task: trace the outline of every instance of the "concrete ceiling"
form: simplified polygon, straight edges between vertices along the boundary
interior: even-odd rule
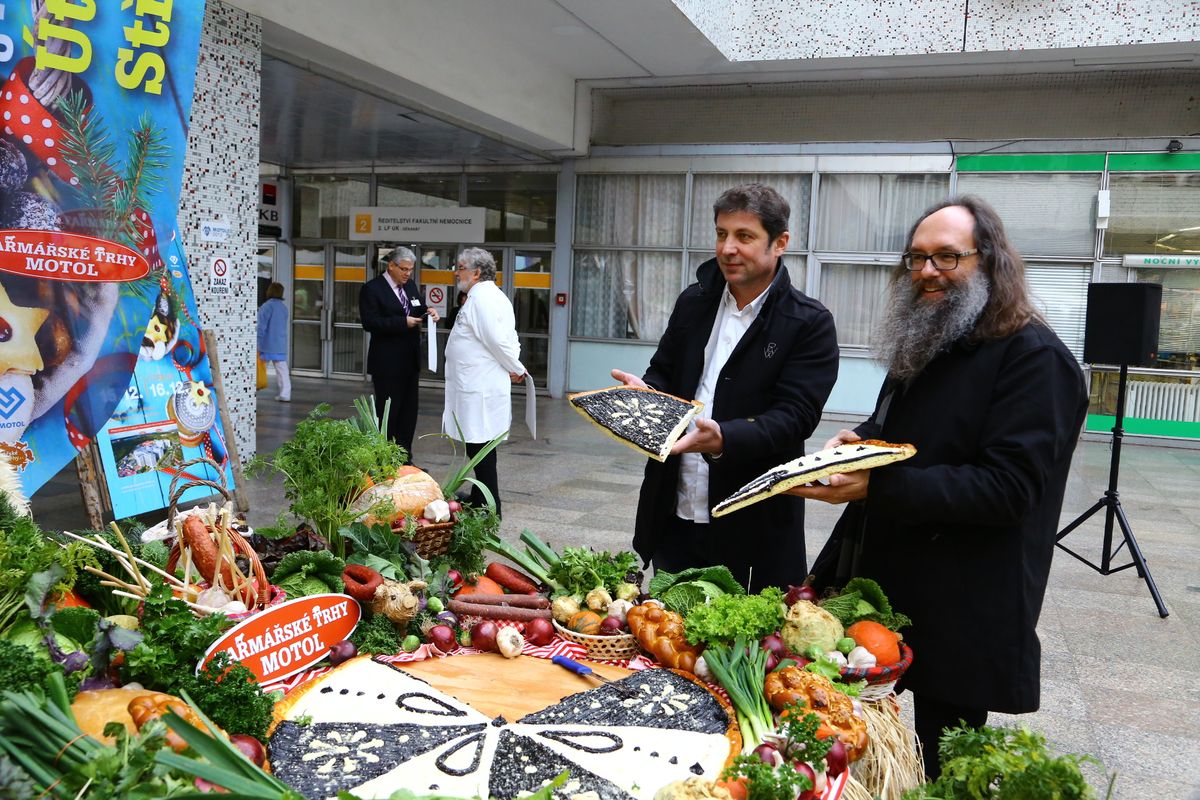
[[[700,85],[945,76],[1025,74],[1139,68],[1161,63],[1195,68],[1200,52],[1197,43],[1092,48],[1065,50],[731,62],[668,0],[342,0],[335,16],[319,0],[295,0],[286,11],[274,0],[227,0],[263,19],[262,161],[295,167],[336,166],[411,166],[545,163],[586,152],[591,134],[591,92],[634,87],[670,94]]]

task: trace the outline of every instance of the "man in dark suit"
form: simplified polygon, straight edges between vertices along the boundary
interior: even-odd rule
[[[723,564],[751,591],[794,583],[807,572],[803,526],[803,503],[794,497],[774,497],[726,517],[710,518],[710,507],[772,467],[803,454],[804,443],[818,423],[837,376],[839,352],[832,314],[793,285],[783,259],[789,239],[790,204],[771,187],[748,183],[725,191],[714,204],[715,258],[698,266],[697,281],[681,293],[643,379],[618,369],[611,374],[624,384],[651,388],[705,403],[691,430],[677,441],[665,463],[648,459],[637,510],[633,547],[660,572]]]
[[[412,447],[418,410],[418,385],[421,366],[420,357],[421,325],[425,316],[429,314],[435,322],[440,318],[435,310],[426,308],[413,277],[415,254],[406,247],[397,247],[387,256],[385,273],[365,283],[360,292],[360,317],[363,328],[371,334],[366,368],[373,380],[377,414],[382,418],[386,400],[392,400],[386,423],[389,438],[404,448],[412,461]]]

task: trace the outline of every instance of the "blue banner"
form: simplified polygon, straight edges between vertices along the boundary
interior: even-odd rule
[[[0,216],[0,455],[18,467],[24,491],[32,495],[93,441],[98,444],[117,518],[166,506],[168,484],[182,462],[201,456],[210,457],[233,486],[225,435],[176,220],[204,6],[203,1],[141,0],[26,0],[0,3]],[[217,480],[216,470],[201,467],[194,475]]]

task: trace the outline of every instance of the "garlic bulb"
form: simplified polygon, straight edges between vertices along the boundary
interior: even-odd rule
[[[423,517],[433,523],[442,523],[450,520],[450,511],[448,503],[444,500],[439,499],[430,502],[424,509],[422,513]]]

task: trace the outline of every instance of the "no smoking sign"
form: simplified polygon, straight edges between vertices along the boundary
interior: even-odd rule
[[[440,286],[432,286],[427,289],[427,303],[429,307],[436,310],[440,316],[445,316],[446,312],[447,294],[446,287]]]
[[[209,281],[209,290],[211,294],[231,294],[231,286],[229,272],[229,261],[224,257],[213,257],[210,262]]]

